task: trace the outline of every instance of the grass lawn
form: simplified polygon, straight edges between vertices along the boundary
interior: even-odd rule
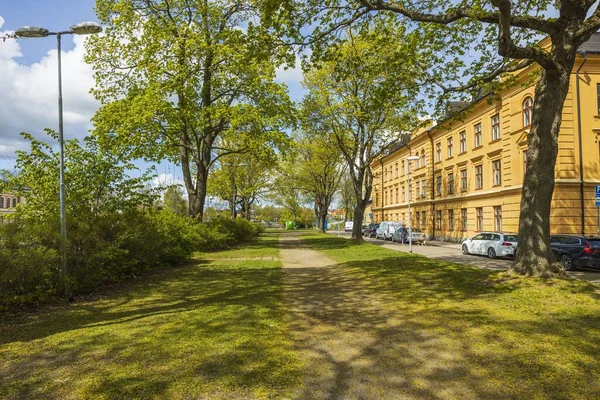
[[[303,243],[333,259],[347,272],[346,278],[361,282],[362,289],[377,293],[385,298],[379,311],[395,320],[393,324],[375,327],[377,340],[365,353],[374,361],[365,371],[378,375],[400,370],[411,393],[418,398],[509,398],[600,399],[600,287],[586,282],[573,280],[507,279],[497,272],[431,260],[424,257],[388,250],[372,244],[356,244],[346,239],[314,234],[303,236]],[[370,323],[367,316],[352,317],[357,330]]]
[[[298,383],[300,364],[292,349],[282,307],[282,275],[280,261],[258,261],[255,257],[278,256],[277,239],[274,235],[267,235],[260,240],[234,250],[211,253],[199,255],[199,261],[181,267],[156,272],[67,305],[47,306],[16,319],[12,318],[0,322],[0,398],[70,399],[75,398],[113,399],[142,398],[284,398]]]

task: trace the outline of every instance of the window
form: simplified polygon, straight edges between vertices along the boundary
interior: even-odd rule
[[[385,168],[384,171],[384,182],[387,181],[387,168]]]
[[[425,150],[422,150],[421,155],[421,163],[422,167],[425,167],[426,165],[426,159]]]
[[[405,222],[405,213],[402,213],[402,222]]]
[[[387,190],[386,192],[385,190],[384,195],[382,199],[382,206],[385,206],[385,202],[387,198]]]
[[[461,191],[463,192],[467,191],[467,171],[468,170],[464,169],[460,171],[461,177]]]
[[[412,184],[411,182],[408,186],[408,201],[412,201]]]
[[[393,204],[393,192],[394,191],[390,190],[390,200],[389,204]]]
[[[417,155],[417,158],[415,160],[415,169],[418,169],[419,167],[419,159]]]
[[[395,194],[396,198],[395,199],[397,204],[399,201],[399,189],[397,188],[395,190]]]
[[[420,229],[420,212],[416,212],[416,228],[419,229]]]
[[[449,173],[448,176],[448,194],[453,194],[454,192],[454,175],[453,173]]]
[[[502,231],[502,211],[501,206],[497,206],[495,207],[494,208],[494,229],[497,231]]]
[[[14,209],[17,205],[17,199],[15,198],[13,198],[12,206]]]
[[[453,156],[453,138],[448,138],[447,141],[447,146],[448,158],[454,157]]]
[[[527,97],[523,102],[522,106],[523,118],[523,127],[528,127],[531,125],[532,119],[532,115],[533,101],[531,97]]]
[[[398,164],[396,161],[395,166],[395,177],[398,178]]]
[[[405,188],[406,187],[402,186],[402,202],[405,202],[406,200],[405,192]]]
[[[424,231],[427,227],[427,224],[426,213],[424,210],[421,214],[422,222],[422,228]]]
[[[440,210],[436,210],[436,226],[439,231],[443,230],[442,229],[442,211]]]
[[[494,160],[492,164],[493,168],[493,186],[497,186],[501,185],[501,163],[500,159],[495,161]]]
[[[495,114],[491,119],[492,129],[492,141],[500,139],[500,121],[499,114]]]
[[[462,231],[467,231],[467,210],[468,209],[464,208],[462,209],[461,210],[461,227]]]
[[[466,152],[467,148],[465,147],[467,146],[466,141],[466,131],[462,131],[459,135],[460,139],[460,152],[461,154]]]
[[[477,224],[477,231],[482,231],[483,229],[483,208],[476,208]]]
[[[477,123],[474,128],[475,134],[474,133],[475,142],[475,146],[476,148],[482,146],[482,128],[481,123]]]
[[[482,189],[483,185],[483,170],[482,165],[477,165],[479,166],[475,166],[475,173],[476,177],[475,182],[475,189]]]
[[[0,208],[4,208],[4,197],[0,197]]]
[[[527,154],[525,150],[523,153],[523,173],[525,174],[527,170]]]
[[[449,232],[450,231],[454,231],[454,210],[450,209],[452,210],[448,210]]]
[[[378,192],[375,192],[375,204],[378,208],[379,204],[379,199]]]
[[[597,104],[598,114],[596,115],[600,115],[600,83],[598,84],[597,85]]]
[[[415,199],[419,199],[420,197],[420,183],[417,181],[415,181],[415,187],[416,185],[415,192]]]
[[[441,160],[441,143],[437,143],[436,146],[436,162],[440,162]]]
[[[424,179],[421,183],[421,192],[422,198],[426,198],[426,182]]]
[[[404,160],[402,160],[401,163],[401,175],[404,176],[405,174],[405,167]]]
[[[443,195],[442,194],[442,178],[441,176],[437,176],[436,179],[436,194],[439,196]]]

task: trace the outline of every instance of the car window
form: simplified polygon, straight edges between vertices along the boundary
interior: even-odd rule
[[[479,234],[474,237],[473,238],[472,240],[484,240],[484,236],[483,234]]]
[[[590,246],[597,248],[600,247],[600,238],[589,238],[587,239],[590,244]]]
[[[499,241],[501,240],[500,235],[496,234],[490,235],[493,237],[492,240]]]
[[[551,236],[550,241],[551,244],[563,244],[564,242],[564,238],[559,236]]]
[[[566,237],[565,243],[569,245],[577,245],[581,244],[581,242],[579,238],[571,237]]]
[[[515,235],[504,235],[504,240],[508,242],[517,242],[517,236]]]

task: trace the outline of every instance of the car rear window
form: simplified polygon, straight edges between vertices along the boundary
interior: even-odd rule
[[[517,236],[513,235],[504,235],[504,240],[510,242],[517,242]]]
[[[571,237],[566,237],[565,239],[565,243],[567,244],[576,245],[581,244],[581,242],[579,238]]]
[[[587,240],[590,245],[590,246],[598,248],[600,248],[600,238],[588,238]]]

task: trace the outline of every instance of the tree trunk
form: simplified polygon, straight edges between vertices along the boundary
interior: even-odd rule
[[[572,68],[572,63],[563,71],[543,71],[540,79],[536,86],[532,123],[528,137],[527,164],[527,171],[524,178],[520,209],[517,255],[508,273],[528,276],[547,277],[564,275],[564,271],[560,265],[556,263],[550,246],[550,212],[555,179],[555,164],[558,151],[558,138],[562,117],[563,106],[569,87],[570,72]]]
[[[362,234],[362,227],[364,215],[364,212],[367,200],[361,199],[363,198],[358,198],[356,204],[354,211],[353,229],[351,239],[358,241],[364,241]]]
[[[320,214],[318,218],[318,220],[319,226],[318,226],[320,234],[321,233],[326,233],[325,224],[327,216],[327,209],[323,210],[320,210]]]
[[[195,191],[188,188],[188,215],[200,221],[204,220],[203,219],[205,202],[206,198],[207,186],[208,173],[199,173],[197,176],[196,189]]]

